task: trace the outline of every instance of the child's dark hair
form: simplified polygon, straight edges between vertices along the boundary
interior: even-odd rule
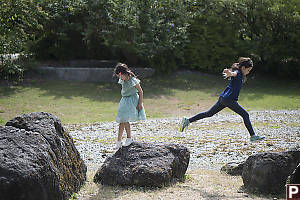
[[[233,65],[232,65],[230,70],[232,71],[236,70],[240,70],[240,69],[243,65],[246,68],[253,67],[253,60],[252,62],[251,58],[245,57],[241,57],[238,59],[238,63],[233,63]],[[243,75],[243,82],[246,82],[247,79],[246,76]]]
[[[241,57],[238,59],[238,63],[233,63],[233,65],[231,67],[232,72],[234,70],[239,69],[243,66],[246,68],[253,67],[253,61],[249,58],[245,57]]]
[[[123,74],[127,74],[128,75],[136,78],[136,76],[129,68],[126,64],[122,63],[118,63],[115,68],[114,70],[114,74],[115,76],[119,74],[119,73]]]

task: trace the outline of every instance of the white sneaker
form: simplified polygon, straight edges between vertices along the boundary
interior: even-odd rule
[[[125,142],[124,146],[129,146],[133,141],[133,139],[131,138],[127,138]]]
[[[114,149],[117,150],[122,146],[122,142],[121,141],[117,141],[115,145]]]

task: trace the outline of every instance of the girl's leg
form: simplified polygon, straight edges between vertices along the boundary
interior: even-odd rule
[[[219,98],[219,99],[216,103],[216,104],[211,107],[208,111],[200,113],[188,119],[190,123],[191,123],[198,120],[205,118],[210,117],[217,113],[226,107],[222,104],[221,103],[221,98]]]
[[[228,107],[229,108],[238,114],[242,117],[245,125],[250,135],[251,136],[255,135],[253,128],[251,124],[249,115],[247,111],[241,106],[237,103],[239,102],[233,100],[233,101],[228,102],[227,108]]]
[[[119,143],[122,139],[122,137],[125,126],[125,123],[119,123],[118,139]]]
[[[119,125],[118,138],[115,146],[114,149],[118,150],[122,145],[122,137],[125,126],[125,124],[123,123],[119,123]]]
[[[125,123],[124,124],[127,135],[127,138],[131,138],[131,131],[129,122],[127,122]]]
[[[125,142],[124,146],[129,146],[133,141],[132,137],[131,139],[131,134],[130,125],[128,121],[126,124],[125,122],[125,129],[127,134],[127,138]]]

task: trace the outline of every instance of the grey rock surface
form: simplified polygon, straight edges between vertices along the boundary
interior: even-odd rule
[[[69,134],[63,128],[59,119],[55,116],[48,113],[39,112],[22,115],[14,118],[6,123],[6,126],[0,126],[0,199],[11,200],[17,199],[20,200],[46,200],[59,199],[64,200],[69,199],[72,194],[78,191],[86,179],[86,174],[87,168],[80,156]]]
[[[179,179],[183,179],[189,163],[190,153],[187,148],[181,145],[150,143],[133,142],[130,146],[121,148],[114,154],[106,159],[102,166],[99,169],[94,177],[94,182],[109,185],[133,185],[155,187],[159,187],[170,184],[172,182]]]
[[[300,184],[300,162],[293,172],[288,178],[287,183],[290,184]]]
[[[245,161],[240,161],[242,162],[230,162],[226,164],[221,168],[221,172],[223,172],[230,175],[237,176],[242,175],[243,169],[243,168]]]
[[[249,156],[249,157],[244,164],[242,176],[245,188],[249,190],[266,194],[285,194],[285,185],[289,175],[291,174],[300,162],[300,148],[289,151],[279,153],[273,152],[260,153]]]

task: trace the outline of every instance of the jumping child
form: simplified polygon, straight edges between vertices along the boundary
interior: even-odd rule
[[[229,78],[230,81],[228,86],[226,88],[220,95],[218,100],[215,105],[211,107],[208,111],[200,113],[188,119],[184,117],[181,124],[180,131],[183,132],[186,127],[191,123],[204,118],[210,117],[214,115],[226,107],[230,108],[232,110],[238,114],[242,117],[245,125],[250,135],[250,141],[262,140],[266,137],[256,136],[250,121],[248,112],[244,108],[238,104],[238,98],[242,85],[246,81],[246,77],[249,73],[253,67],[253,63],[250,58],[240,57],[237,63],[233,64],[230,69],[224,69],[223,74],[224,78]]]
[[[122,63],[118,63],[114,70],[114,75],[118,77],[119,79],[118,83],[122,85],[121,95],[122,95],[118,108],[116,120],[119,124],[118,136],[116,144],[114,149],[119,149],[122,145],[122,137],[124,129],[126,130],[127,136],[124,146],[129,146],[133,141],[131,134],[130,126],[129,122],[132,122],[141,120],[145,120],[146,118],[145,112],[143,104],[143,91],[140,85],[140,81],[135,75],[128,67],[127,65]]]

